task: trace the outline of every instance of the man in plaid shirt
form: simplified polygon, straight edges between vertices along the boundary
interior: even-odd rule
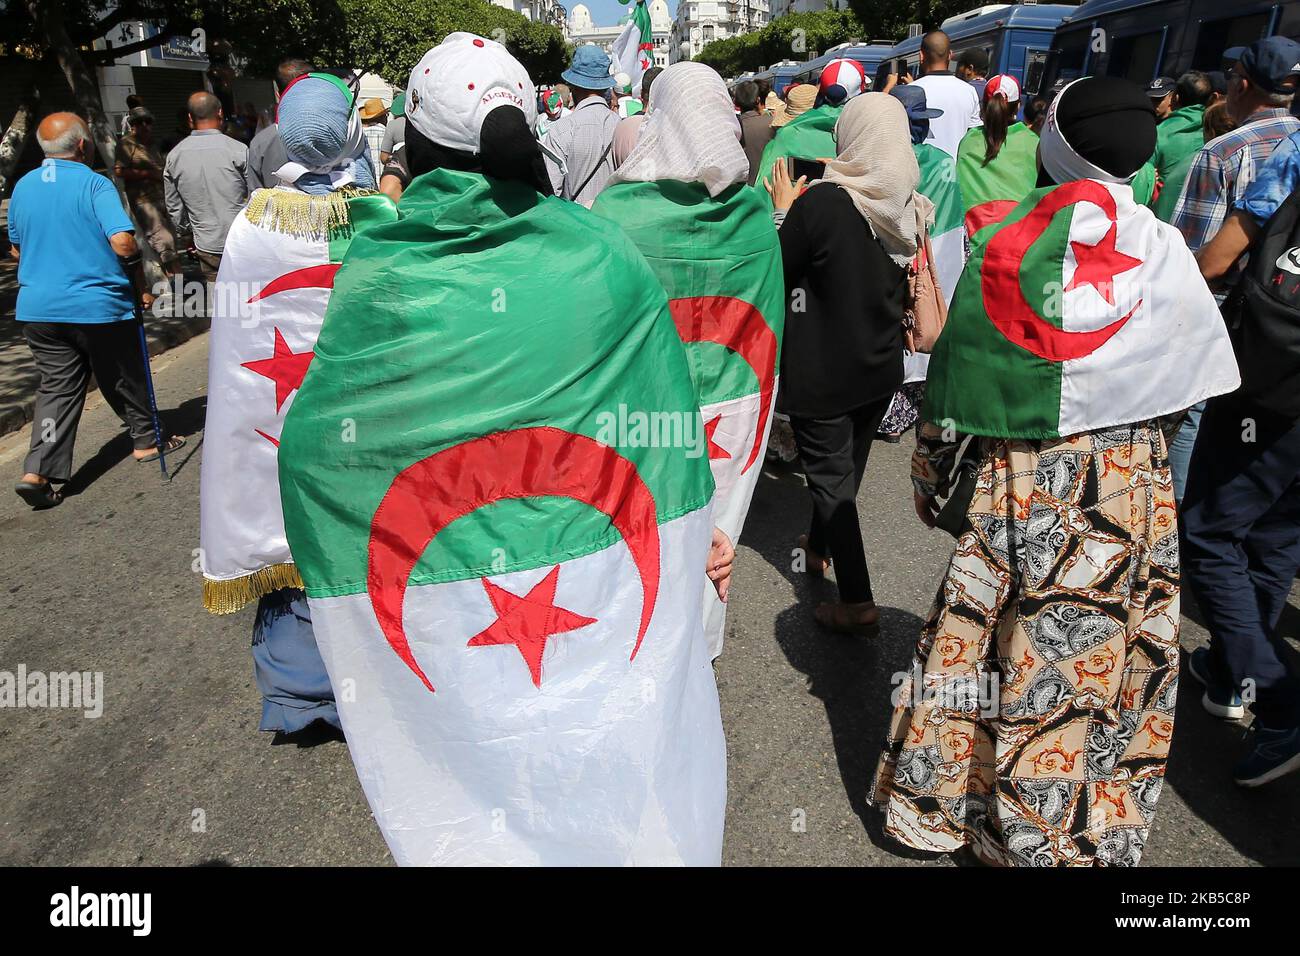
[[[1238,124],[1238,128],[1209,142],[1195,158],[1171,221],[1182,233],[1193,253],[1208,243],[1219,230],[1233,206],[1253,180],[1257,172],[1281,141],[1300,129],[1300,121],[1289,113],[1300,68],[1300,44],[1279,35],[1224,53],[1234,61],[1228,74],[1228,112]]]
[[[1213,273],[1207,270],[1207,255],[1222,245],[1215,234],[1232,230],[1237,218],[1228,216],[1279,144],[1300,129],[1300,122],[1289,112],[1300,72],[1300,44],[1281,36],[1272,36],[1250,45],[1225,51],[1224,58],[1233,62],[1227,76],[1227,107],[1238,128],[1207,143],[1194,159],[1170,223],[1181,231],[1191,251],[1197,252],[1203,275],[1210,281],[1221,304],[1227,296],[1226,286],[1237,275],[1239,251],[1228,263]],[[1204,402],[1188,410],[1187,416],[1169,447],[1169,459],[1173,476],[1175,498],[1181,503]]]

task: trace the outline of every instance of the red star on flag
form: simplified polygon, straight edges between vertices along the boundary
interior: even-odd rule
[[[308,367],[314,356],[314,352],[292,353],[277,326],[274,331],[275,337],[274,353],[271,358],[242,363],[242,366],[275,382],[276,412],[278,413],[287,398],[293,390],[300,388]]]
[[[1105,235],[1097,245],[1090,246],[1074,241],[1070,243],[1077,265],[1070,283],[1066,288],[1066,292],[1085,285],[1091,285],[1104,297],[1108,304],[1114,305],[1114,279],[1116,275],[1133,269],[1142,264],[1142,260],[1118,252],[1115,247],[1117,224],[1113,221]]]
[[[552,635],[575,630],[594,623],[597,619],[584,617],[554,604],[560,566],[556,565],[524,598],[511,593],[483,577],[482,582],[498,619],[493,624],[469,640],[467,646],[515,645],[526,662],[534,685],[540,688],[542,658],[548,638]]]
[[[713,439],[721,420],[721,413],[705,424],[706,437],[708,444],[708,456],[709,460],[728,459],[732,457],[730,453]]]

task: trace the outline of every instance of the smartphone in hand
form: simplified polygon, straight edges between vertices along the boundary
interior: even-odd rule
[[[824,175],[825,167],[823,163],[813,160],[794,158],[792,157],[788,159],[790,177],[792,182],[796,182],[801,176],[806,177],[808,182],[821,179]]]

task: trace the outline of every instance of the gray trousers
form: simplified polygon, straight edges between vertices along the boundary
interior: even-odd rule
[[[23,330],[41,377],[35,400],[30,450],[24,465],[25,472],[36,474],[58,483],[71,478],[75,438],[92,371],[106,402],[128,426],[135,449],[154,448],[155,441],[136,326],[131,320],[94,324],[23,322]]]

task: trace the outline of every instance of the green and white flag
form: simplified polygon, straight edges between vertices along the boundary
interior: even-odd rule
[[[953,158],[946,152],[930,143],[913,144],[920,174],[917,192],[929,199],[934,207],[934,221],[929,228],[931,248],[945,302],[950,304],[966,261],[966,239],[963,227],[963,206]],[[904,382],[909,383],[925,381],[928,375],[929,354],[904,352]]]
[[[1237,388],[1240,379],[1222,317],[1181,234],[1136,203],[1129,186],[1082,180],[1033,192],[1001,223],[976,234],[971,258],[959,283],[946,326],[931,356],[924,417],[941,427],[984,436],[1030,439],[1050,439],[1156,418]]]
[[[945,301],[950,303],[965,264],[965,237],[963,233],[963,201],[953,158],[941,149],[927,142],[912,146],[921,172],[917,192],[929,199],[934,206],[934,221],[929,230],[931,244]]]
[[[1022,122],[1015,122],[1007,129],[1006,138],[996,157],[985,166],[987,150],[983,127],[976,127],[968,131],[959,144],[956,162],[962,197],[964,204],[967,236],[972,236],[987,226],[1000,222],[1035,188],[1038,175],[1038,136]]]
[[[645,0],[637,0],[632,14],[611,46],[611,55],[617,65],[617,71],[626,73],[630,78],[632,92],[639,91],[643,74],[653,66],[654,45],[650,15]]]
[[[592,207],[593,211],[620,224],[647,261],[667,292],[673,321],[684,344],[704,423],[708,457],[717,489],[713,506],[713,522],[737,545],[764,458],[778,382],[779,353],[784,321],[784,290],[779,241],[767,208],[754,189],[738,182],[713,197],[703,183],[663,180],[651,182],[620,182],[606,187]],[[705,587],[705,628],[712,657],[722,651],[726,608],[710,584]]]
[[[702,626],[701,587],[713,527],[709,509],[713,488],[694,389],[663,290],[631,242],[587,210],[514,183],[443,169],[418,177],[403,197],[400,220],[357,237],[339,273],[311,369],[284,427],[279,464],[286,528],[309,598],[314,628],[362,787],[397,862],[405,864],[719,864],[725,801],[725,752],[717,694]]]

